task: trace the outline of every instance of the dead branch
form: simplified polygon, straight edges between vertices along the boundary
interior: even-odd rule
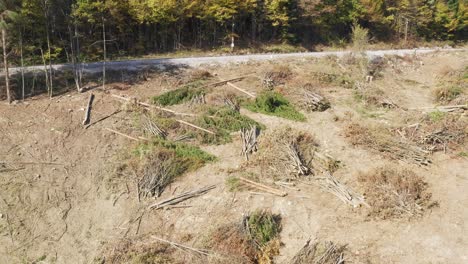
[[[163,139],[166,139],[167,135],[168,135],[167,132],[157,126],[149,117],[145,116],[144,117],[144,123],[143,125],[146,132],[151,135],[157,136]]]
[[[96,124],[97,123],[101,122],[111,117],[116,114],[121,112],[121,110],[117,110],[112,113],[103,117],[96,121],[85,126],[85,129],[87,129],[91,126]]]
[[[307,91],[304,94],[303,102],[304,107],[310,111],[319,111],[321,112],[326,110],[331,107],[330,106],[330,102],[327,100],[322,96],[316,93]]]
[[[111,132],[127,138],[132,140],[137,141],[144,140],[148,141],[150,140],[142,137],[136,138],[126,134],[120,132],[109,128],[104,128],[107,130]]]
[[[199,249],[194,248],[190,247],[177,243],[171,241],[156,237],[157,236],[152,236],[150,237],[161,242],[167,243],[176,248],[183,251],[187,252],[187,250],[193,252],[203,255],[208,256],[210,255],[207,250]]]
[[[92,108],[92,104],[94,100],[94,96],[95,97],[93,93],[91,93],[88,102],[87,107],[85,112],[85,116],[83,121],[83,125],[88,125],[90,122],[90,117]]]
[[[287,195],[287,193],[279,190],[262,184],[246,179],[242,177],[239,177],[240,180],[245,184],[258,189],[275,195],[283,197]]]
[[[211,185],[194,191],[188,192],[183,193],[156,203],[149,206],[148,209],[160,209],[166,206],[171,206],[192,198],[200,196],[215,188],[216,187],[215,185]]]
[[[319,185],[320,187],[336,196],[345,203],[350,205],[356,208],[362,205],[366,205],[364,206],[370,207],[365,201],[362,195],[355,192],[340,182],[332,174],[325,172],[323,177],[318,177],[314,178],[314,183]]]
[[[211,131],[200,127],[185,121],[181,120],[175,120],[178,122],[182,124],[184,124],[197,129],[213,135],[217,134]]]

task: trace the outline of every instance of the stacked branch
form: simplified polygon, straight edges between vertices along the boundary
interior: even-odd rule
[[[330,241],[330,242],[321,243],[317,242],[312,242],[308,240],[301,250],[300,249],[289,263],[290,264],[340,264],[344,263],[344,256],[345,246],[338,246],[334,243]]]
[[[227,106],[234,111],[238,112],[240,111],[240,107],[239,102],[234,98],[236,97],[230,96],[226,96],[223,100],[225,105]]]
[[[251,126],[250,129],[242,128],[240,132],[243,144],[242,150],[242,154],[248,162],[249,156],[258,150],[258,145],[257,138],[259,133],[259,129],[255,126]]]
[[[200,93],[200,94],[193,96],[193,97],[190,101],[190,106],[192,106],[206,104],[205,94],[204,93]]]
[[[153,197],[159,197],[165,189],[167,185],[171,183],[174,177],[174,172],[176,169],[177,164],[175,164],[173,159],[168,155],[163,154],[165,153],[159,153],[148,159],[146,164],[143,166],[141,174],[144,176],[138,181],[139,198],[144,197],[142,198]]]
[[[354,208],[359,207],[363,205],[369,206],[365,201],[363,196],[360,194],[355,192],[345,185],[338,181],[333,175],[328,172],[325,172],[323,177],[318,177],[314,178],[316,184],[317,184],[323,189],[339,198],[343,202],[354,207]]]
[[[304,91],[303,103],[302,101],[304,108],[305,108],[310,111],[319,111],[321,112],[326,110],[331,107],[330,106],[330,102],[325,98],[317,93],[306,91],[305,93]]]
[[[294,172],[296,175],[300,176],[304,176],[309,175],[312,171],[308,166],[304,160],[301,153],[298,145],[296,141],[292,141],[287,145],[286,150],[287,156],[289,161],[288,164],[291,168],[290,170]]]
[[[155,124],[149,117],[145,116],[144,124],[143,124],[145,132],[151,135],[159,137],[165,140],[168,135],[167,132],[162,129]]]

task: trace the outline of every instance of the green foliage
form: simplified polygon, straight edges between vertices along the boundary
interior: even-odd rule
[[[251,111],[280,117],[296,121],[304,121],[306,120],[305,116],[296,110],[287,99],[277,92],[273,91],[266,91],[259,95],[255,100],[244,103],[244,107],[245,107]]]
[[[356,52],[362,52],[366,50],[369,42],[369,30],[362,27],[358,24],[354,24],[352,30],[352,40],[353,50]]]
[[[439,111],[433,111],[428,114],[429,117],[432,122],[438,122],[442,120],[443,120],[446,115],[446,113]]]
[[[246,221],[250,232],[251,238],[260,248],[266,245],[267,243],[276,238],[281,230],[281,220],[279,216],[263,210],[254,212],[247,217]]]
[[[198,81],[188,84],[183,87],[170,91],[158,96],[152,98],[152,102],[163,106],[167,106],[174,105],[189,101],[193,98],[201,94],[203,94],[206,92],[202,89],[196,89],[202,83]]]
[[[211,108],[201,117],[195,122],[199,125],[204,128],[216,131],[216,135],[215,136],[204,133],[202,139],[203,143],[220,144],[231,142],[231,138],[230,133],[239,131],[243,128],[248,128],[252,126],[256,126],[260,129],[264,129],[265,126],[257,122],[246,116],[242,115],[237,111],[233,110],[228,107],[224,107],[220,108]]]
[[[177,159],[176,161],[179,165],[180,170],[180,174],[186,171],[189,171],[197,169],[201,167],[206,163],[216,161],[216,157],[204,151],[197,147],[182,143],[178,142],[172,142],[167,140],[159,139],[154,139],[150,142],[140,143],[134,151],[134,154],[142,157],[150,154],[156,150],[164,150],[174,154]]]

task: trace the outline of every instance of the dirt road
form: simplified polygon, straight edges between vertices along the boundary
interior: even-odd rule
[[[186,66],[195,67],[206,64],[216,64],[239,63],[250,61],[264,61],[280,59],[295,58],[317,58],[329,56],[336,56],[340,57],[352,52],[350,51],[328,51],[324,52],[285,53],[279,54],[257,54],[247,55],[225,56],[204,57],[182,58],[143,59],[137,60],[114,61],[106,62],[106,69],[111,70],[119,70],[136,71],[141,69],[154,68],[162,68],[173,65],[176,66]],[[427,54],[425,53],[441,52],[462,51],[465,49],[444,49],[438,48],[434,49],[420,48],[419,49],[383,50],[367,51],[366,54],[371,57],[375,56],[396,55]],[[82,64],[83,70],[89,73],[98,73],[102,71],[104,62],[95,62],[93,63],[86,63]],[[51,66],[55,70],[73,69],[73,64],[56,64]],[[43,71],[44,66],[31,66],[25,68],[25,72],[36,71]],[[21,72],[19,67],[9,69],[12,74]]]

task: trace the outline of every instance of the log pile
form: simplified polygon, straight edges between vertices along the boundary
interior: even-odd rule
[[[303,100],[303,104],[306,109],[310,111],[317,111],[322,112],[330,108],[330,102],[322,96],[316,93],[307,91],[304,94]]]
[[[312,171],[306,163],[303,158],[298,146],[297,142],[293,141],[287,145],[286,151],[288,159],[288,164],[291,168],[290,170],[294,172],[295,175],[300,176],[304,176],[308,175],[312,173]]]
[[[259,130],[256,126],[252,126],[248,129],[244,128],[242,128],[240,132],[243,144],[242,151],[241,155],[242,154],[248,162],[249,156],[258,150],[258,145],[257,138],[259,134]]]

